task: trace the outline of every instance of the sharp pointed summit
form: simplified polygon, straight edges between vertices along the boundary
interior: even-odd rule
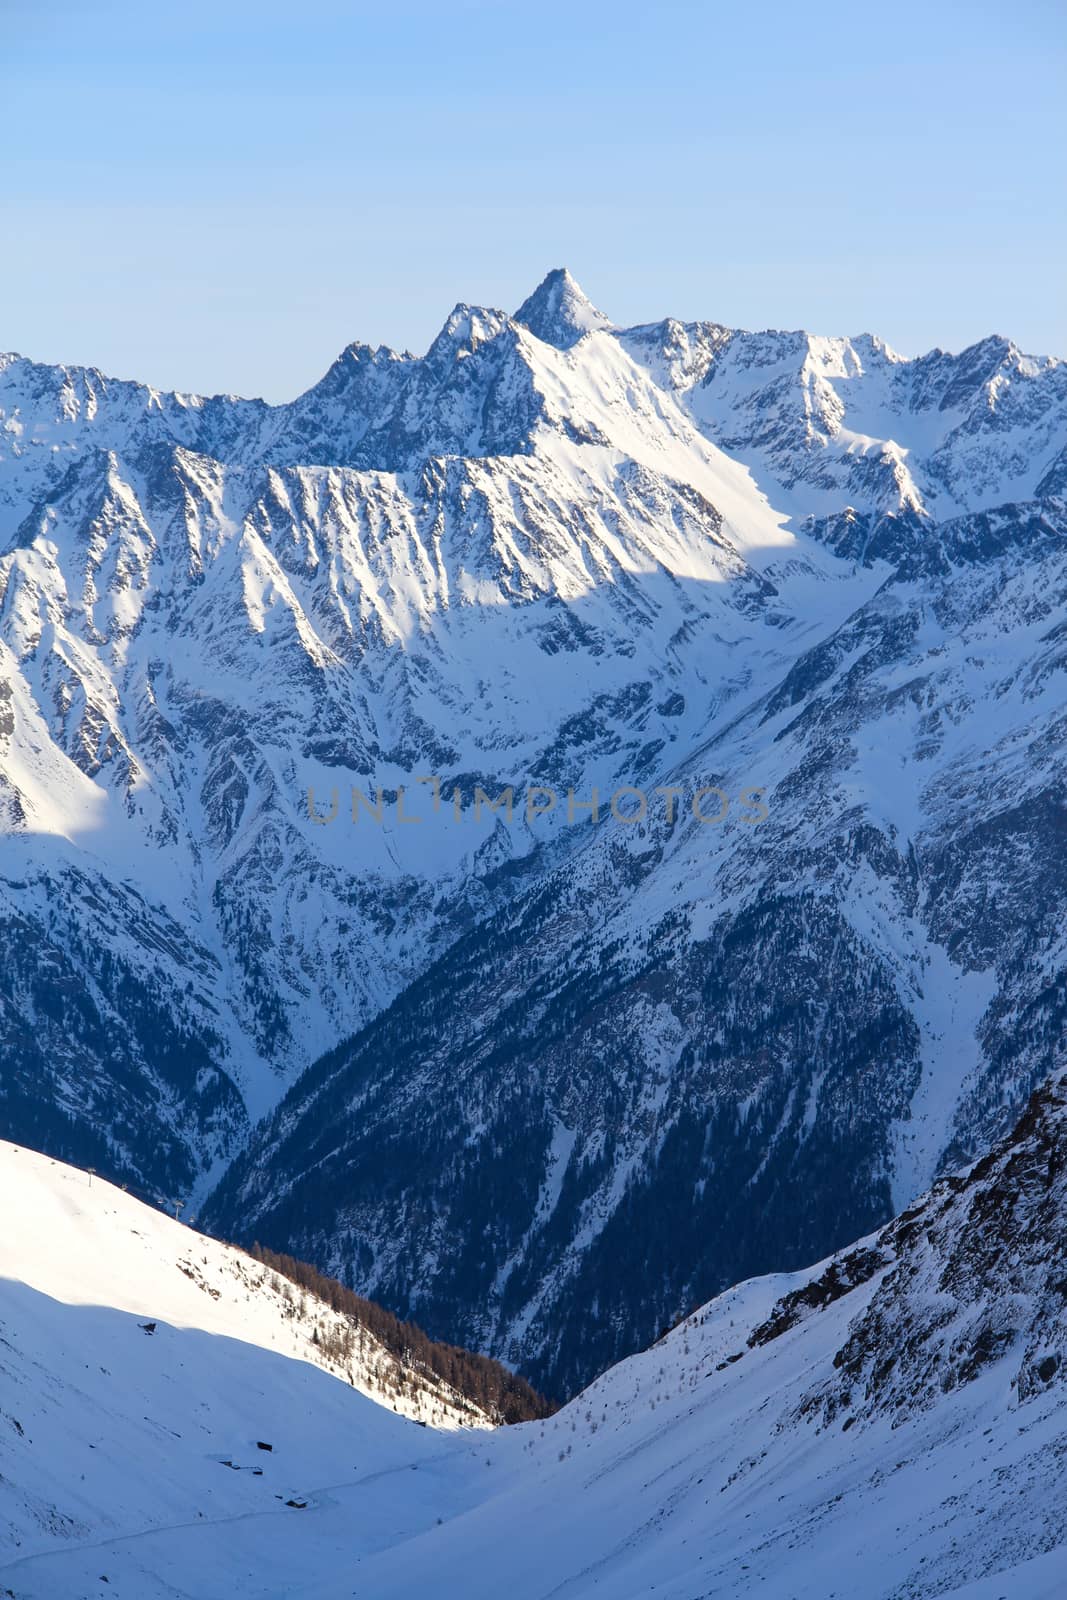
[[[588,331],[609,330],[614,326],[590,301],[566,268],[556,268],[549,272],[537,288],[524,302],[515,314],[515,320],[525,326],[540,339],[561,349],[570,349]]]

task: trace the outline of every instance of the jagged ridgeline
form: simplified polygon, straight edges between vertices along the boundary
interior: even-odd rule
[[[559,270],[515,314],[459,305],[424,356],[349,345],[320,383],[287,405],[162,393],[89,370],[0,360],[0,1130],[194,1209],[221,1233],[305,1258],[439,1339],[494,1354],[561,1398],[728,1282],[821,1257],[884,1222],[947,1168],[984,1150],[1064,1052],[1067,1021],[1067,678],[1067,366],[995,339],[906,361],[877,338],[731,330],[711,322],[615,328]],[[476,795],[555,796],[553,803],[476,814]],[[627,789],[629,816],[592,806]]]

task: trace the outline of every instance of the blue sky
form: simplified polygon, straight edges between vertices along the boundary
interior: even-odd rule
[[[606,314],[621,323],[673,316],[840,333],[874,330],[907,354],[1005,332],[1030,351],[1066,354],[1064,167],[1067,33],[1061,7],[1041,0],[859,4],[661,4],[307,3],[16,3],[0,0],[0,89],[5,107],[0,346],[44,359],[85,362],[163,386],[287,397],[310,385],[351,338],[423,350],[458,299],[514,308],[550,266],[566,264]]]

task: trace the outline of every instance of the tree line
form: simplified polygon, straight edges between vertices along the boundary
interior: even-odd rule
[[[248,1253],[277,1275],[282,1276],[338,1313],[353,1319],[373,1337],[408,1371],[418,1372],[444,1383],[499,1423],[511,1424],[550,1416],[557,1408],[520,1376],[512,1373],[495,1359],[433,1340],[417,1325],[401,1320],[378,1304],[369,1301],[307,1263],[256,1243]]]

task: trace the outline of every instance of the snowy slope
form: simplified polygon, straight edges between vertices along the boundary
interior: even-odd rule
[[[595,1596],[608,1600],[758,1595],[776,1600],[931,1600],[935,1596],[1054,1600],[1067,1581],[1067,1535],[1062,1516],[1062,1477],[1067,1438],[1067,1089],[1063,1082],[1039,1095],[1011,1138],[967,1174],[941,1185],[880,1234],[806,1272],[744,1283],[694,1314],[654,1347],[609,1372],[547,1423],[493,1436],[487,1448],[502,1482],[486,1503],[409,1544],[361,1563],[360,1580],[380,1600],[425,1593],[490,1600],[504,1589],[518,1600]],[[313,1591],[323,1600],[350,1592],[341,1583]]]
[[[246,1256],[152,1210],[99,1178],[11,1144],[0,1145],[0,1201],[9,1224],[0,1263],[0,1588],[24,1593],[68,1594],[64,1549],[119,1544],[110,1582],[129,1595],[158,1591],[139,1587],[140,1560],[167,1562],[198,1524],[214,1526],[207,1553],[218,1569],[261,1561],[273,1535],[273,1520],[297,1516],[287,1499],[320,1501],[324,1486],[352,1488],[367,1545],[425,1516],[419,1497],[363,1485],[440,1460],[448,1432],[489,1426],[483,1412],[427,1374],[405,1370],[375,1338]],[[188,1588],[176,1555],[175,1591],[162,1582],[161,1593],[219,1594],[218,1579]],[[350,1352],[331,1361],[324,1352],[338,1335],[348,1335]]]
[[[743,1283],[692,1314],[650,1349],[608,1372],[554,1418],[490,1433],[420,1429],[283,1350],[285,1319],[273,1320],[259,1300],[205,1314],[203,1293],[170,1273],[190,1241],[217,1261],[220,1249],[153,1215],[83,1175],[5,1147],[4,1192],[42,1207],[46,1224],[15,1266],[38,1284],[4,1283],[0,1492],[12,1531],[0,1562],[0,1584],[21,1600],[79,1594],[132,1600],[375,1596],[375,1600],[605,1597],[609,1600],[761,1595],[776,1600],[997,1600],[1052,1600],[1061,1593],[1067,1561],[1060,1492],[1067,1441],[1067,1088],[1061,1079],[1037,1095],[1013,1134],[966,1173],[946,1181],[879,1233],[811,1269]],[[108,1301],[162,1304],[174,1315],[150,1336]],[[79,1244],[99,1266],[102,1288],[86,1306],[87,1272],[74,1261]],[[232,1264],[222,1259],[216,1287],[232,1283]],[[147,1265],[147,1296],[132,1285]]]

